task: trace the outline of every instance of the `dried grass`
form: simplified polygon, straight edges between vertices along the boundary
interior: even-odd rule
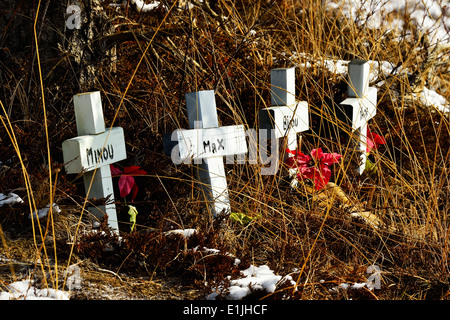
[[[320,10],[320,1],[305,2],[285,1],[220,2],[208,9],[199,5],[188,11],[176,10],[139,14],[130,9],[124,16],[109,9],[106,13],[118,21],[114,42],[117,46],[117,75],[106,65],[98,64],[96,89],[101,90],[107,124],[122,126],[126,135],[128,158],[123,165],[139,165],[149,173],[137,179],[140,190],[136,203],[139,213],[135,232],[122,234],[126,240],[122,246],[115,245],[115,238],[86,235],[92,225],[79,215],[86,202],[81,179],[50,170],[62,166],[61,142],[75,135],[70,97],[81,90],[71,79],[70,59],[63,55],[57,66],[66,66],[66,74],[57,68],[38,85],[43,91],[25,91],[24,82],[39,84],[36,74],[26,74],[15,64],[1,64],[2,102],[0,141],[7,147],[0,160],[9,165],[0,171],[2,189],[19,189],[31,212],[55,198],[63,212],[30,227],[25,207],[0,209],[2,246],[0,254],[37,265],[45,286],[61,286],[63,272],[71,263],[80,263],[86,282],[118,282],[131,297],[174,297],[159,292],[166,284],[153,284],[154,276],[160,281],[180,277],[204,291],[204,280],[213,286],[249,264],[268,264],[280,274],[292,274],[297,288],[282,288],[269,298],[342,299],[448,299],[450,186],[449,182],[450,132],[449,117],[422,106],[412,94],[427,83],[439,84],[439,92],[449,99],[447,65],[441,64],[449,54],[444,48],[440,54],[405,37],[397,41],[380,31],[362,28],[334,13]],[[317,193],[305,184],[292,191],[286,179],[288,171],[284,167],[274,176],[261,176],[258,165],[226,165],[232,208],[252,218],[246,225],[225,218],[213,221],[210,217],[190,166],[182,165],[175,167],[162,151],[162,134],[178,128],[188,128],[183,93],[214,88],[221,125],[243,124],[248,128],[257,128],[257,110],[270,105],[270,68],[296,66],[313,61],[311,67],[296,68],[298,98],[309,102],[313,129],[302,135],[301,149],[306,152],[319,146],[343,154],[342,165],[334,167],[333,178],[335,189]],[[353,58],[391,62],[411,71],[413,78],[392,74],[382,79],[376,116],[370,124],[374,131],[384,135],[388,143],[372,155],[378,169],[375,175],[353,173],[357,157],[349,145],[326,135],[326,122],[336,122],[326,111],[331,100],[341,101],[345,95],[346,79],[323,68],[321,60]],[[377,292],[329,290],[342,282],[363,282],[367,280],[367,267],[376,264],[382,269],[382,289]],[[198,235],[187,240],[168,238],[163,233],[174,228],[197,228]],[[193,247],[218,248],[223,255],[200,256]],[[112,293],[105,296],[78,292],[75,299],[119,298]],[[122,230],[128,230],[126,210],[118,211]],[[239,267],[232,266],[226,252],[243,260]],[[39,110],[41,96],[45,96],[47,114]],[[149,290],[138,294],[136,290],[143,282]],[[34,125],[45,120],[49,125]],[[168,281],[169,292],[175,287]],[[137,280],[143,273],[147,280]],[[115,251],[107,250],[112,243]]]

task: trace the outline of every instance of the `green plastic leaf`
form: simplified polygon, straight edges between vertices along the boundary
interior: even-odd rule
[[[376,174],[377,170],[377,168],[376,164],[372,163],[367,157],[366,162],[365,169],[368,174],[371,175]]]
[[[247,215],[243,213],[233,212],[231,213],[230,214],[230,218],[235,221],[241,224],[241,225],[245,225],[251,222],[254,218]]]
[[[129,209],[128,214],[130,215],[130,219],[129,220],[131,224],[132,222],[131,231],[132,232],[135,226],[136,222],[136,217],[138,213],[137,208],[131,205],[128,205]]]

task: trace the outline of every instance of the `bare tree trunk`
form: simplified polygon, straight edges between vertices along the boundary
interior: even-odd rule
[[[113,26],[102,6],[100,0],[43,0],[39,8],[36,1],[1,0],[0,5],[0,87],[8,77],[8,73],[19,79],[23,78],[21,85],[25,96],[33,95],[33,89],[39,86],[34,26],[36,20],[36,32],[42,76],[48,84],[70,80],[74,85],[78,85],[77,91],[84,91],[92,89],[97,83],[97,75],[103,62],[110,71],[114,71],[115,47],[106,49],[98,39],[113,32]],[[3,92],[3,96],[10,98],[12,89],[7,92]]]
[[[99,0],[68,0],[66,8],[66,20],[63,45],[62,50],[70,55],[78,66],[79,70],[79,83],[81,88],[86,90],[96,85],[98,69],[104,59],[107,59],[109,70],[115,72],[116,51],[115,46],[107,49],[103,42],[98,40],[109,34],[114,33],[114,28],[103,9]]]

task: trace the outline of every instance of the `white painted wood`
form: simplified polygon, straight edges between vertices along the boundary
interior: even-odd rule
[[[124,133],[122,127],[113,127],[111,131],[95,135],[85,135],[69,139],[63,142],[62,147],[66,173],[71,174],[75,174],[83,172],[87,172],[93,170],[98,166],[105,166],[126,159],[126,152],[124,140]]]
[[[352,131],[356,130],[362,126],[366,123],[372,118],[376,115],[377,89],[372,87],[368,89],[366,95],[362,98],[348,98],[341,102],[340,104],[343,108],[346,117],[345,122],[351,125]]]
[[[105,130],[100,93],[99,91],[74,95],[74,102],[75,112],[78,135],[80,136],[64,141],[62,146],[66,172],[69,174],[78,173],[83,173],[84,182],[87,198],[107,198],[110,204],[97,207],[88,206],[88,210],[99,219],[103,218],[105,214],[108,216],[108,225],[114,232],[119,233],[116,209],[114,203],[114,196],[112,180],[110,168],[110,164],[126,159],[126,150],[123,129],[119,127],[115,127],[110,130]]]
[[[298,146],[297,133],[305,131],[309,129],[309,111],[307,101],[296,101],[295,96],[295,68],[279,68],[271,70],[271,100],[272,106],[259,110],[259,123],[260,133],[259,137],[260,153],[260,159],[262,164],[270,164],[270,168],[262,167],[261,174],[274,175],[278,170],[278,141],[272,141],[271,148],[275,147],[276,153],[271,152],[271,156],[267,157],[267,138],[283,139],[282,143],[283,149],[296,150]],[[294,155],[285,153],[285,157],[290,157]],[[275,169],[272,164],[276,164]]]
[[[355,59],[350,62],[348,66],[349,81],[348,88],[348,97],[360,98],[364,97],[369,87],[370,67],[366,60]]]
[[[206,91],[201,91],[189,93],[185,94],[186,104],[188,114],[189,126],[192,129],[197,127],[196,123],[201,122],[201,128],[213,128],[219,126],[214,92],[213,90],[204,90]]]
[[[295,150],[297,150],[298,146],[298,141],[296,132],[292,131],[289,131],[285,138],[285,146],[283,146],[284,149]],[[287,156],[291,156],[291,154],[284,154]]]
[[[227,213],[231,212],[227,183],[225,173],[223,155],[229,155],[233,152],[246,153],[247,149],[244,130],[243,126],[235,126],[234,130],[229,127],[219,128],[214,92],[213,90],[202,91],[189,93],[185,94],[187,111],[191,130],[182,130],[177,133],[180,153],[185,156],[189,155],[198,156],[194,160],[196,166],[200,184],[204,193],[210,204],[210,209],[214,216],[222,212]],[[212,139],[220,139],[224,149],[218,150],[219,144],[217,141],[216,147],[217,155],[212,150]],[[205,143],[208,141],[210,143],[205,153]],[[230,142],[225,141],[229,133]],[[184,140],[183,136],[188,137],[187,141]],[[209,128],[215,128],[210,131]]]
[[[283,106],[292,105],[296,103],[295,94],[295,68],[279,68],[271,70],[271,106]]]
[[[349,63],[348,69],[349,75],[348,95],[349,97],[340,103],[340,109],[337,115],[340,120],[351,128],[352,133],[352,137],[355,141],[355,148],[360,155],[361,163],[357,170],[360,175],[365,169],[366,160],[367,134],[368,121],[376,115],[377,93],[377,89],[369,86],[370,67],[368,62],[361,60],[354,60]]]
[[[114,195],[113,182],[109,165],[100,167],[96,170],[90,171],[84,174],[83,175],[84,184],[86,192],[89,190],[88,198],[90,199],[94,198],[97,199],[108,198],[107,204],[95,207],[93,206],[88,206],[89,212],[94,215],[97,219],[102,220],[105,214],[108,216],[108,226],[115,232],[119,232],[116,208],[114,202]]]
[[[215,157],[203,159],[203,163],[197,166],[197,170],[202,189],[205,194],[205,198],[209,200],[209,206],[213,216],[217,216],[217,214],[222,213],[229,214],[231,211],[226,175],[222,157]]]
[[[245,130],[243,125],[239,125],[237,126],[229,126],[203,129],[177,130],[177,134],[179,146],[180,158],[183,159],[190,157],[200,159],[212,157],[221,157],[230,155],[247,154],[247,148],[245,138]]]
[[[262,109],[261,109],[259,113],[260,129],[274,129],[276,138],[283,138],[290,132],[294,132],[296,133],[305,131],[309,129],[309,122],[308,105],[306,101],[299,101],[296,105],[284,106],[274,106]]]
[[[95,92],[90,92],[86,93],[78,94],[73,97],[75,113],[77,128],[77,132],[79,136],[86,135],[97,134],[105,132],[105,128],[103,112],[100,93],[99,90]]]
[[[361,174],[364,172],[366,166],[367,156],[367,133],[368,123],[366,122],[362,124],[360,128],[354,132],[356,135],[357,139],[357,143],[356,147],[360,153],[361,164],[358,168],[358,173]]]

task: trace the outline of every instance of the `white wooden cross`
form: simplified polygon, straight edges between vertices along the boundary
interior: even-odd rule
[[[376,112],[377,96],[377,89],[369,86],[370,67],[368,61],[356,59],[351,61],[348,66],[349,81],[347,93],[348,93],[348,98],[341,102],[337,117],[346,124],[351,127],[351,130],[356,141],[356,149],[358,153],[361,153],[360,157],[361,161],[357,171],[361,175],[365,169],[366,161],[367,135],[368,121],[375,116]]]
[[[224,156],[237,155],[241,155],[247,153],[247,148],[245,132],[243,125],[230,126],[219,127],[215,100],[214,91],[210,90],[188,93],[185,95],[190,129],[186,130],[180,129],[175,131],[178,142],[179,157],[186,163],[186,159],[194,159],[194,164],[196,164],[199,178],[202,188],[211,204],[210,209],[214,216],[222,212],[227,213],[231,212],[227,183],[224,166]]]
[[[105,130],[102,106],[100,92],[92,92],[75,95],[74,100],[75,113],[78,137],[64,141],[62,145],[66,174],[76,174],[83,173],[84,182],[87,198],[109,198],[108,204],[101,206],[87,208],[95,217],[101,220],[105,214],[108,216],[108,225],[116,234],[119,230],[115,205],[113,187],[110,166],[110,164],[126,159],[126,150],[123,129],[120,127],[114,127],[110,130]]]
[[[266,108],[259,110],[259,118],[260,130],[267,130],[267,137],[278,139],[282,138],[286,139],[284,142],[283,149],[296,150],[298,146],[297,137],[297,133],[305,131],[309,129],[309,120],[308,105],[306,101],[297,101],[295,95],[295,68],[278,68],[271,70],[271,107]],[[260,154],[265,151],[260,148]],[[260,145],[264,142],[260,139]],[[293,156],[290,153],[285,156]]]

